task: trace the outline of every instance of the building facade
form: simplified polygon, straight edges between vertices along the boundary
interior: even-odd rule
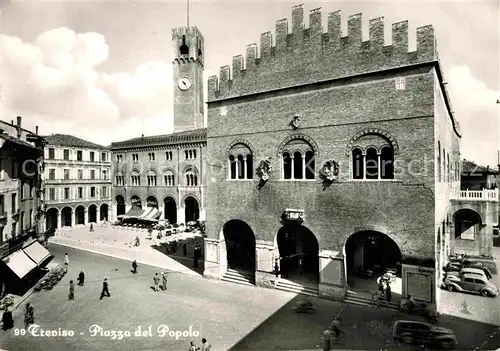
[[[351,278],[381,267],[396,268],[401,279],[401,297],[409,294],[434,306],[438,305],[441,261],[450,249],[450,229],[451,193],[460,186],[460,132],[450,104],[437,54],[433,26],[418,27],[416,51],[408,52],[408,21],[392,24],[392,45],[385,45],[383,18],[369,20],[369,41],[362,41],[361,14],[349,16],[347,36],[342,36],[340,12],[328,14],[328,31],[323,33],[321,8],[309,12],[309,28],[304,29],[304,11],[302,5],[292,8],[291,33],[286,19],[276,22],[275,47],[270,32],[261,34],[259,56],[256,44],[247,45],[245,63],[241,54],[233,58],[232,67],[222,66],[219,76],[209,77],[208,95],[207,170],[210,174],[206,192],[207,236],[205,243],[205,276],[218,279],[225,276],[229,268],[251,273],[257,285],[272,286],[275,275],[274,266],[278,264],[282,275],[298,282],[306,278],[321,297],[344,300],[351,284]]]
[[[474,190],[493,189],[498,188],[500,181],[500,173],[498,169],[494,169],[487,166],[486,167],[478,165],[472,161],[464,160],[462,161],[461,184],[461,190]]]
[[[165,219],[172,223],[183,223],[205,219],[204,189],[206,182],[205,172],[206,130],[203,126],[204,116],[203,76],[204,64],[204,39],[197,27],[191,26],[172,29],[172,41],[175,53],[173,62],[174,70],[173,78],[174,94],[174,134],[143,136],[129,140],[112,143],[111,147],[113,170],[113,203],[112,218],[127,214],[133,209],[144,211],[148,208],[156,208],[157,219]]]
[[[46,217],[45,226],[47,230],[78,225],[86,225],[108,220],[110,215],[112,186],[111,177],[111,156],[109,148],[66,134],[55,134],[44,137],[47,142],[45,149],[45,165],[44,175],[46,207]]]
[[[43,166],[43,151],[44,139],[38,135],[38,130],[34,133],[22,128],[22,118],[17,116],[17,124],[0,121],[0,140],[1,144],[0,151],[0,250],[2,257],[25,240],[29,236],[34,233],[40,233],[44,229],[38,224],[43,217],[43,197],[41,175],[41,170]]]

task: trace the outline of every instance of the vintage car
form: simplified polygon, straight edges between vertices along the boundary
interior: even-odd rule
[[[492,283],[488,279],[481,278],[476,275],[466,274],[461,275],[463,276],[459,276],[451,275],[447,276],[443,284],[444,288],[450,291],[458,291],[467,292],[478,293],[486,297],[496,297],[499,293],[499,289]]]
[[[456,276],[461,277],[465,274],[473,275],[483,279],[488,280],[492,278],[491,274],[486,274],[483,269],[475,268],[464,267],[459,271],[454,271],[446,272],[445,274],[445,278],[452,275]]]
[[[424,322],[409,320],[397,320],[394,325],[393,330],[393,338],[408,344],[418,344],[433,349],[439,348],[446,349],[453,349],[458,343],[455,334],[452,330]]]

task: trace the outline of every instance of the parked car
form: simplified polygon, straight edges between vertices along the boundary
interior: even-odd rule
[[[393,330],[393,338],[408,344],[418,343],[420,345],[431,348],[453,349],[458,343],[453,330],[434,325],[429,323],[409,320],[397,320],[394,325]]]
[[[475,275],[464,274],[461,276],[449,275],[443,283],[443,287],[450,291],[454,291],[469,292],[478,293],[486,297],[496,297],[499,293],[499,289],[492,283],[488,279],[480,278]]]
[[[491,274],[487,269],[486,273],[485,270],[477,268],[473,268],[465,267],[458,271],[451,271],[446,273],[445,278],[452,275],[461,277],[465,274],[467,274],[475,276],[479,278],[484,278],[482,279],[488,280],[492,278]]]
[[[491,280],[492,274],[490,270],[484,263],[480,262],[472,261],[468,260],[464,260],[463,263],[454,263],[450,262],[444,267],[444,271],[448,273],[449,272],[456,272],[458,273],[461,269],[466,268],[475,268],[483,271],[487,278]]]

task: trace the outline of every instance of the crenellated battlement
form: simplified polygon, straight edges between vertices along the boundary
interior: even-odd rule
[[[415,52],[408,52],[408,20],[392,24],[392,45],[386,45],[384,35],[385,22],[383,17],[369,19],[369,41],[363,41],[362,22],[362,14],[355,14],[348,17],[347,24],[347,36],[342,36],[341,21],[341,11],[328,13],[327,32],[323,32],[321,7],[309,11],[309,27],[305,29],[303,4],[292,8],[291,27],[287,18],[277,20],[275,27],[275,43],[273,47],[273,35],[270,31],[260,34],[260,46],[254,43],[247,46],[245,58],[241,55],[233,56],[232,67],[226,66],[221,67],[219,77],[215,76],[210,77],[208,83],[208,100],[213,101],[271,90],[353,75],[388,69],[437,60],[436,45],[433,26],[417,27],[417,44]]]

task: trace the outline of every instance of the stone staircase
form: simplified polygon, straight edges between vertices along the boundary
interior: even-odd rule
[[[276,285],[276,289],[304,295],[315,297],[319,297],[319,291],[317,286],[305,285],[281,278]]]
[[[223,281],[235,283],[245,285],[251,286],[255,286],[255,281],[254,274],[247,272],[240,271],[229,269],[228,269],[224,275],[221,280]]]
[[[346,294],[344,302],[346,303],[370,307],[375,307],[377,306],[375,302],[371,297],[367,295],[361,294],[348,290]],[[393,302],[389,302],[386,304],[381,304],[380,307],[382,309],[394,311],[399,311],[400,309],[399,304]]]

